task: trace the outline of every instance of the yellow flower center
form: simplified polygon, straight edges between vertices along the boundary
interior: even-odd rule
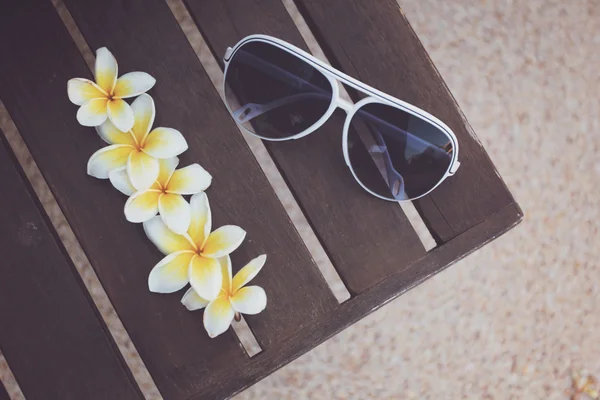
[[[128,133],[131,137],[132,138],[134,143],[133,146],[139,154],[142,150],[144,147],[144,143],[139,143],[137,138],[133,130],[129,130]]]
[[[167,187],[162,185],[157,179],[156,184],[158,186],[158,190],[162,193],[160,194],[167,194]]]

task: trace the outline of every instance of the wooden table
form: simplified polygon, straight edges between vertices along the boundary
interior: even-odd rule
[[[122,213],[124,198],[104,182],[86,176],[86,160],[102,143],[92,129],[79,126],[75,119],[76,108],[66,98],[66,81],[73,77],[91,77],[91,72],[49,0],[1,0],[0,19],[0,96],[59,204],[159,390],[166,399],[221,399],[243,390],[516,225],[522,218],[522,213],[394,0],[295,0],[298,7],[333,65],[362,81],[431,112],[452,127],[460,142],[461,169],[430,195],[414,203],[438,245],[427,252],[400,207],[365,194],[344,165],[341,149],[342,118],[333,118],[315,134],[290,143],[264,143],[352,297],[341,304],[334,297],[171,12],[164,0],[64,1],[91,49],[107,46],[116,56],[123,71],[144,70],[158,79],[152,93],[158,109],[157,125],[176,127],[184,133],[191,148],[181,157],[184,164],[199,162],[218,178],[209,190],[216,225],[235,222],[247,230],[249,239],[233,256],[235,266],[262,252],[269,255],[268,266],[255,280],[268,291],[270,302],[264,313],[245,318],[263,351],[249,358],[232,330],[211,341],[203,330],[201,313],[190,313],[179,304],[181,294],[158,295],[148,292],[146,276],[161,256],[144,235],[141,226],[128,223]],[[1,134],[0,175],[4,187],[0,204],[1,263],[0,270],[0,346],[27,399],[126,399],[143,397],[139,389],[42,207]],[[306,45],[280,0],[187,0],[186,5],[218,61],[226,48],[251,33],[267,33],[306,49]]]

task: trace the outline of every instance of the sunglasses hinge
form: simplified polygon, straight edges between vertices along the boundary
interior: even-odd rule
[[[454,174],[458,169],[460,166],[460,162],[457,160],[452,166],[449,172],[449,175],[454,175]]]
[[[231,57],[231,56],[233,52],[233,48],[229,47],[226,50],[225,54],[224,55],[224,59],[223,57],[224,62],[228,62]]]

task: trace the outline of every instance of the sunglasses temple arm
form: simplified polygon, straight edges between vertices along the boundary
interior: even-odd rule
[[[371,124],[364,120],[359,120],[357,124],[354,128],[355,132],[367,151],[376,168],[381,175],[389,189],[392,196],[397,200],[405,200],[407,197],[405,192],[404,179],[402,175],[394,168],[389,152],[382,135],[376,125]]]
[[[273,101],[266,104],[248,103],[233,111],[233,115],[238,123],[244,123],[253,119],[274,109],[305,100],[309,100],[313,99],[318,100],[323,100],[329,102],[331,98],[330,94],[310,93],[301,93],[281,98]]]
[[[367,150],[372,154],[377,152],[382,154],[384,159],[386,174],[387,172],[387,184],[390,189],[392,195],[399,200],[406,199],[407,197],[405,193],[404,178],[394,167],[388,150],[383,137],[377,127],[372,126],[373,135],[378,145]]]

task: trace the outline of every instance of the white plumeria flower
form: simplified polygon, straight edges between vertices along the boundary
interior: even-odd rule
[[[196,163],[176,170],[179,161],[177,157],[169,159],[160,160],[159,177],[149,189],[132,193],[126,203],[124,209],[125,216],[128,221],[135,223],[145,222],[153,217],[158,213],[167,227],[177,234],[182,235],[186,233],[191,222],[191,212],[189,203],[184,199],[182,195],[192,195],[205,191],[210,185],[213,177],[203,168]],[[122,169],[111,172],[108,176],[115,187],[125,193],[131,193],[133,187],[128,180],[128,175]]]
[[[208,199],[205,193],[199,193],[191,197],[191,223],[186,234],[179,235],[170,230],[160,217],[153,218],[145,222],[143,226],[148,237],[166,257],[161,260],[152,270],[149,276],[148,283],[150,291],[158,293],[170,293],[183,289],[189,282],[196,292],[206,299],[214,299],[219,295],[222,285],[222,278],[221,267],[218,259],[228,255],[239,247],[245,237],[246,233],[243,229],[237,226],[230,225],[222,226],[211,233],[211,214]]]
[[[241,314],[255,315],[265,310],[267,299],[264,289],[258,286],[243,287],[257,275],[262,268],[266,260],[266,255],[261,255],[251,261],[245,266],[232,278],[231,260],[229,256],[223,257],[219,259],[222,271],[222,288],[216,299],[210,301],[198,294],[193,287],[186,292],[181,301],[188,310],[193,311],[206,307],[203,319],[205,328],[211,338],[218,336],[228,329],[234,318],[239,321]]]
[[[99,126],[108,119],[114,123],[120,130],[125,132],[130,130],[135,122],[132,108],[122,99],[134,97],[146,92],[153,87],[156,81],[152,76],[144,72],[130,72],[117,79],[118,73],[117,61],[107,47],[96,50],[95,72],[94,72],[96,83],[84,78],[73,78],[68,81],[68,98],[75,104],[81,106],[77,113],[77,119],[80,124],[86,126]]]
[[[159,174],[159,160],[172,158],[184,152],[188,147],[186,140],[180,132],[174,129],[159,127],[150,131],[155,117],[155,106],[152,97],[146,94],[142,94],[131,105],[135,118],[133,128],[126,132],[121,132],[109,119],[96,128],[99,136],[109,144],[92,155],[88,162],[87,170],[89,175],[102,179],[108,179],[110,171],[126,166],[127,173],[132,184],[138,190],[145,190],[155,183]]]

